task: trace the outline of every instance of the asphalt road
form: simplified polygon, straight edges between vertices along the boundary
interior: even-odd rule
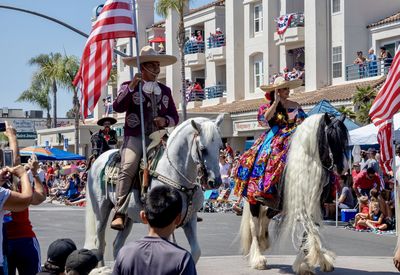
[[[84,243],[84,208],[78,207],[68,207],[57,205],[45,204],[31,208],[30,217],[41,247],[42,260],[45,260],[48,246],[53,241],[58,238],[71,238],[77,244],[78,248],[82,247]],[[323,230],[323,235],[328,248],[332,250],[339,256],[361,256],[384,257],[391,257],[396,244],[396,237],[393,235],[378,235],[366,232],[356,232],[350,231],[341,227],[337,228],[333,226],[325,226]],[[198,225],[198,234],[202,252],[202,256],[207,257],[240,255],[239,248],[238,233],[240,222],[240,217],[230,213],[201,213],[199,214],[205,220]],[[275,242],[266,255],[295,255],[296,251],[294,250],[289,238],[282,238]],[[145,225],[141,224],[135,224],[127,241],[132,241],[140,238],[146,235],[147,229]],[[177,229],[176,234],[178,244],[189,250],[189,246],[184,235],[182,229]],[[107,233],[108,243],[112,243],[116,231],[110,229]],[[106,260],[111,260],[111,247],[106,252]],[[269,227],[272,231],[273,224]],[[277,234],[271,233],[272,237]]]

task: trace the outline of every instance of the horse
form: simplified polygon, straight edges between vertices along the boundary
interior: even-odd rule
[[[281,178],[279,193],[283,200],[280,207],[281,213],[281,220],[277,226],[278,234],[282,237],[283,233],[291,230],[293,244],[300,250],[292,267],[297,274],[314,274],[315,265],[319,264],[322,271],[333,271],[334,254],[322,247],[319,228],[322,223],[322,215],[323,203],[331,187],[329,183],[329,178],[334,169],[338,173],[344,172],[347,164],[346,148],[348,143],[348,132],[343,122],[345,117],[332,118],[327,114],[316,114],[305,119],[303,123],[299,125],[292,137],[287,157],[287,162]],[[269,247],[269,239],[268,226],[272,217],[267,214],[270,209],[260,204],[249,205],[246,201],[243,211],[240,232],[242,253],[247,256],[251,267],[255,269],[266,269],[267,260],[261,253]],[[301,242],[300,247],[296,245],[299,238]]]
[[[202,189],[216,189],[222,184],[218,161],[219,151],[222,146],[222,141],[219,130],[223,118],[221,114],[214,122],[206,118],[196,118],[187,120],[173,130],[167,142],[165,150],[154,171],[150,171],[152,178],[150,188],[162,184],[167,184],[177,189],[182,196],[183,204],[181,225],[191,248],[191,253],[195,261],[199,259],[201,252],[197,237],[197,213],[203,205],[204,197]],[[97,249],[100,255],[104,255],[105,245],[105,234],[110,213],[116,202],[115,186],[105,183],[102,177],[107,162],[119,152],[116,148],[105,152],[96,159],[89,171],[87,187],[87,194],[85,243],[84,247],[88,249]],[[141,222],[139,214],[143,207],[139,188],[132,188],[130,195],[127,213],[127,219],[124,230],[118,232],[113,244],[113,254],[114,260],[120,249],[124,244],[134,224]]]

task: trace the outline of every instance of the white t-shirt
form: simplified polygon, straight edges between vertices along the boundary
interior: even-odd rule
[[[10,195],[11,191],[2,187],[0,187],[0,265],[2,268],[3,264],[3,252],[2,248],[3,242],[3,219],[4,213],[5,211],[3,209],[4,204]]]
[[[40,167],[37,171],[37,173],[42,184],[45,180],[45,171],[41,168]]]
[[[224,184],[227,183],[229,183],[229,174],[230,164],[228,163],[223,164],[219,163],[220,172],[222,181]]]

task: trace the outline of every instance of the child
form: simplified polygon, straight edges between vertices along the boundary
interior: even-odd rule
[[[144,211],[140,211],[140,216],[143,222],[149,225],[149,232],[147,236],[139,240],[124,246],[119,252],[115,264],[113,272],[114,275],[121,274],[135,274],[139,275],[146,274],[158,275],[169,274],[183,274],[188,275],[197,274],[194,261],[189,252],[175,244],[167,241],[181,220],[182,202],[181,196],[177,190],[165,185],[154,187],[149,193],[144,206]]]
[[[359,212],[355,217],[355,222],[354,227],[357,229],[366,229],[365,221],[369,218],[369,212],[368,197],[366,196],[361,196],[359,199]]]
[[[384,216],[382,212],[380,210],[379,203],[377,202],[372,202],[371,205],[372,209],[372,213],[370,219],[365,222],[367,226],[373,230],[375,233],[378,229],[381,230],[385,230],[387,229],[387,225],[388,224],[384,223]]]

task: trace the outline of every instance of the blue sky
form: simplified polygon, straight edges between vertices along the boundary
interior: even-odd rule
[[[0,9],[0,27],[1,31],[0,50],[0,107],[19,108],[26,110],[39,109],[33,105],[26,103],[19,103],[15,102],[21,92],[27,89],[30,85],[31,77],[35,69],[27,64],[30,58],[43,53],[57,52],[64,53],[68,55],[77,55],[80,60],[85,42],[85,38],[59,25],[41,18],[23,13],[4,9]],[[67,23],[87,33],[90,33],[90,19],[92,15],[92,9],[98,5],[104,3],[104,1],[94,0],[37,0],[33,1],[19,0],[0,0],[0,4],[31,10],[51,16]],[[72,107],[72,98],[71,94],[63,90],[59,90],[57,109],[58,108],[58,117],[64,117],[66,112]],[[191,8],[197,7],[212,2],[212,0],[191,0]]]

